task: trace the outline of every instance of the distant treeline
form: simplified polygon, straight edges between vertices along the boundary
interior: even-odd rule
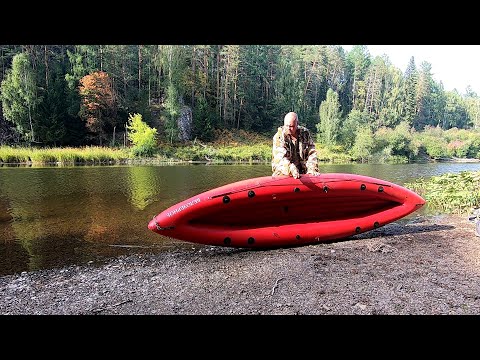
[[[0,45],[0,145],[33,145],[47,147],[97,145],[124,145],[127,140],[125,133],[129,114],[138,113],[148,125],[158,129],[158,140],[172,143],[178,140],[180,131],[177,119],[187,109],[191,110],[192,121],[191,138],[211,142],[217,129],[239,130],[272,135],[287,111],[297,111],[301,123],[311,129],[319,143],[328,147],[353,148],[360,137],[367,139],[370,135],[395,130],[422,132],[426,129],[448,130],[453,128],[469,130],[480,127],[480,98],[467,87],[463,95],[456,91],[445,91],[441,82],[436,82],[432,76],[430,63],[424,62],[417,67],[413,56],[404,71],[393,66],[387,57],[371,57],[366,46],[354,46],[348,53],[340,46],[324,45],[13,45]]]

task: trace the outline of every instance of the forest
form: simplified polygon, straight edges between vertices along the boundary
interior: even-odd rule
[[[311,130],[320,149],[325,152],[346,153],[353,160],[363,161],[373,156],[394,158],[403,163],[424,155],[434,159],[448,156],[480,158],[480,97],[470,89],[447,91],[432,77],[432,64],[425,62],[417,65],[413,56],[406,69],[397,69],[386,56],[372,57],[365,45],[357,45],[347,52],[339,45],[0,45],[0,146],[50,148],[97,146],[129,147],[131,140],[127,135],[131,119],[135,118],[154,131],[156,147],[186,144],[192,141],[212,142],[227,131],[242,131],[271,138],[287,112],[297,111],[301,124]],[[185,131],[180,120],[183,116],[189,118],[192,125]]]

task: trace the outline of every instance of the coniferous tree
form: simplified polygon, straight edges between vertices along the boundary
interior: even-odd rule
[[[466,90],[465,96],[465,100],[466,110],[468,115],[469,121],[468,125],[476,129],[480,128],[480,99],[474,91],[473,92],[469,85]]]
[[[441,82],[439,83],[433,82],[432,86],[431,99],[431,106],[432,112],[431,119],[429,125],[437,127],[443,127],[445,117],[446,95]]]
[[[463,101],[460,94],[456,90],[446,92],[445,114],[444,118],[444,122],[442,128],[446,130],[456,127],[457,128],[462,128],[466,127],[468,121],[467,118],[467,112]]]
[[[340,103],[339,102],[338,94],[331,89],[327,90],[327,96],[326,100],[321,103],[319,111],[319,116],[320,120],[317,126],[318,133],[317,136],[317,140],[322,143],[326,145],[336,145],[340,127],[341,117]]]
[[[371,62],[371,58],[367,48],[365,45],[355,45],[347,55],[347,64],[350,76],[351,92],[351,99],[352,109],[363,111],[364,107],[366,94],[365,87],[365,77]]]
[[[404,105],[402,115],[402,121],[406,121],[411,126],[413,126],[417,111],[416,102],[416,96],[418,77],[418,73],[415,64],[414,57],[411,57],[406,69],[405,74],[405,78],[403,90],[403,103]]]
[[[393,127],[401,121],[402,117],[403,106],[402,97],[403,79],[401,71],[393,66],[389,65],[385,79],[385,89],[382,101],[383,105],[378,116],[378,127]]]
[[[382,102],[383,96],[385,80],[387,69],[385,61],[382,57],[375,57],[367,73],[365,81],[366,89],[365,104],[364,108],[369,114],[373,114],[376,118],[380,112],[382,108],[383,100]]]
[[[66,107],[64,105],[66,102],[66,83],[61,73],[51,71],[49,82],[50,84],[48,90],[45,91],[42,103],[38,107],[39,124],[37,134],[44,144],[55,146],[65,144],[67,134],[68,116]]]
[[[422,62],[419,73],[417,86],[416,97],[416,102],[417,114],[415,118],[413,126],[417,129],[423,129],[427,125],[431,124],[431,118],[433,114],[432,103],[432,91],[433,81],[431,71],[431,64],[427,62]]]
[[[351,105],[349,101],[348,74],[348,70],[346,57],[342,47],[340,46],[332,46],[327,48],[326,71],[326,85],[339,94],[339,100],[342,108],[346,113],[351,109]],[[315,99],[314,108],[317,108],[317,103],[320,99],[320,94],[319,92]]]

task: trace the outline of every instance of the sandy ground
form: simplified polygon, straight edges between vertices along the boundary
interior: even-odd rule
[[[104,263],[28,272],[0,277],[0,315],[64,314],[207,315],[260,314],[268,315],[379,314],[391,315],[414,314],[480,314],[480,238],[475,235],[474,226],[466,217],[441,215],[437,216],[418,216],[400,220],[375,230],[340,241],[293,248],[283,248],[271,250],[255,250],[205,246],[192,244],[192,249],[153,254],[122,256]]]

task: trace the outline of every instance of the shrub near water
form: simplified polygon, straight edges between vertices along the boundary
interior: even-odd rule
[[[0,162],[5,163],[25,163],[30,161],[30,152],[28,149],[24,148],[16,148],[5,146],[1,146],[0,149]]]
[[[127,127],[128,131],[128,139],[133,143],[132,153],[136,156],[152,156],[154,152],[156,145],[156,141],[157,129],[149,127],[146,123],[142,121],[142,115],[137,113],[135,114],[130,114],[129,117]]]
[[[434,209],[453,214],[465,214],[471,211],[473,207],[478,207],[480,203],[480,171],[473,172],[469,171],[464,171],[456,174],[449,173],[438,176],[434,176],[427,179],[418,179],[411,183],[406,183],[405,186],[415,191],[425,199],[429,208]]]

